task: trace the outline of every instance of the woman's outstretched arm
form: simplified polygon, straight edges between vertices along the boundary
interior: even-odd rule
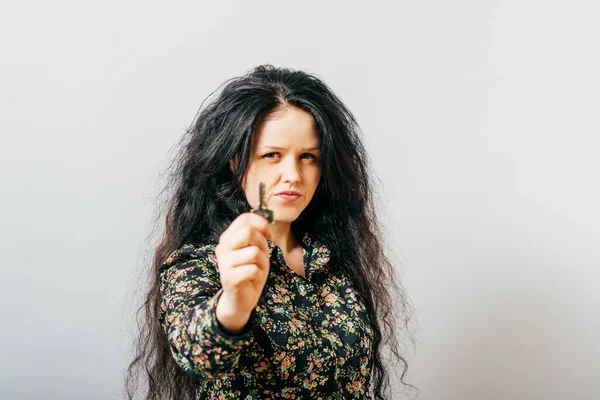
[[[202,379],[218,379],[233,369],[238,363],[242,350],[253,341],[250,323],[239,333],[232,335],[221,326],[216,317],[216,308],[222,292],[217,265],[214,259],[214,248],[210,245],[199,247],[185,245],[172,254],[161,266],[158,272],[161,296],[159,319],[167,336],[171,352],[179,366],[190,376]]]

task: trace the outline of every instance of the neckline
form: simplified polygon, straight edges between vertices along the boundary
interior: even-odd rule
[[[298,278],[309,282],[315,274],[326,269],[331,254],[329,249],[321,243],[313,238],[308,232],[305,232],[300,243],[303,250],[303,262],[305,277],[298,273],[288,266],[284,259],[283,254],[279,246],[267,239],[269,247],[269,259],[272,259],[274,250],[280,263],[287,272]]]

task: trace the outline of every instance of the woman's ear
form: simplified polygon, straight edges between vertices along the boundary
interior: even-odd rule
[[[237,154],[236,154],[232,160],[231,159],[229,163],[231,171],[234,173],[238,166],[238,162],[239,158]]]

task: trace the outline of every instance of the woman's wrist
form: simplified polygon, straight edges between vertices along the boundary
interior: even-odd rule
[[[235,335],[241,333],[247,325],[251,316],[251,312],[241,312],[233,306],[225,292],[223,292],[218,301],[216,309],[216,318],[221,328],[227,333],[231,335]]]

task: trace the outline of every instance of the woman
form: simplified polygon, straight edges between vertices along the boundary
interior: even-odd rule
[[[396,329],[400,320],[407,326],[407,302],[383,249],[380,225],[373,205],[372,183],[358,127],[352,114],[320,79],[301,71],[260,66],[246,75],[229,81],[215,99],[202,109],[186,137],[173,171],[164,233],[154,255],[153,281],[143,307],[145,311],[136,357],[128,368],[127,393],[132,399],[141,370],[148,380],[148,399],[252,399],[287,398],[344,399],[387,398],[391,365],[384,362],[384,351],[404,365],[401,381],[408,365],[400,355]],[[265,183],[265,203],[274,215],[273,223],[249,209],[259,207],[259,183]]]

